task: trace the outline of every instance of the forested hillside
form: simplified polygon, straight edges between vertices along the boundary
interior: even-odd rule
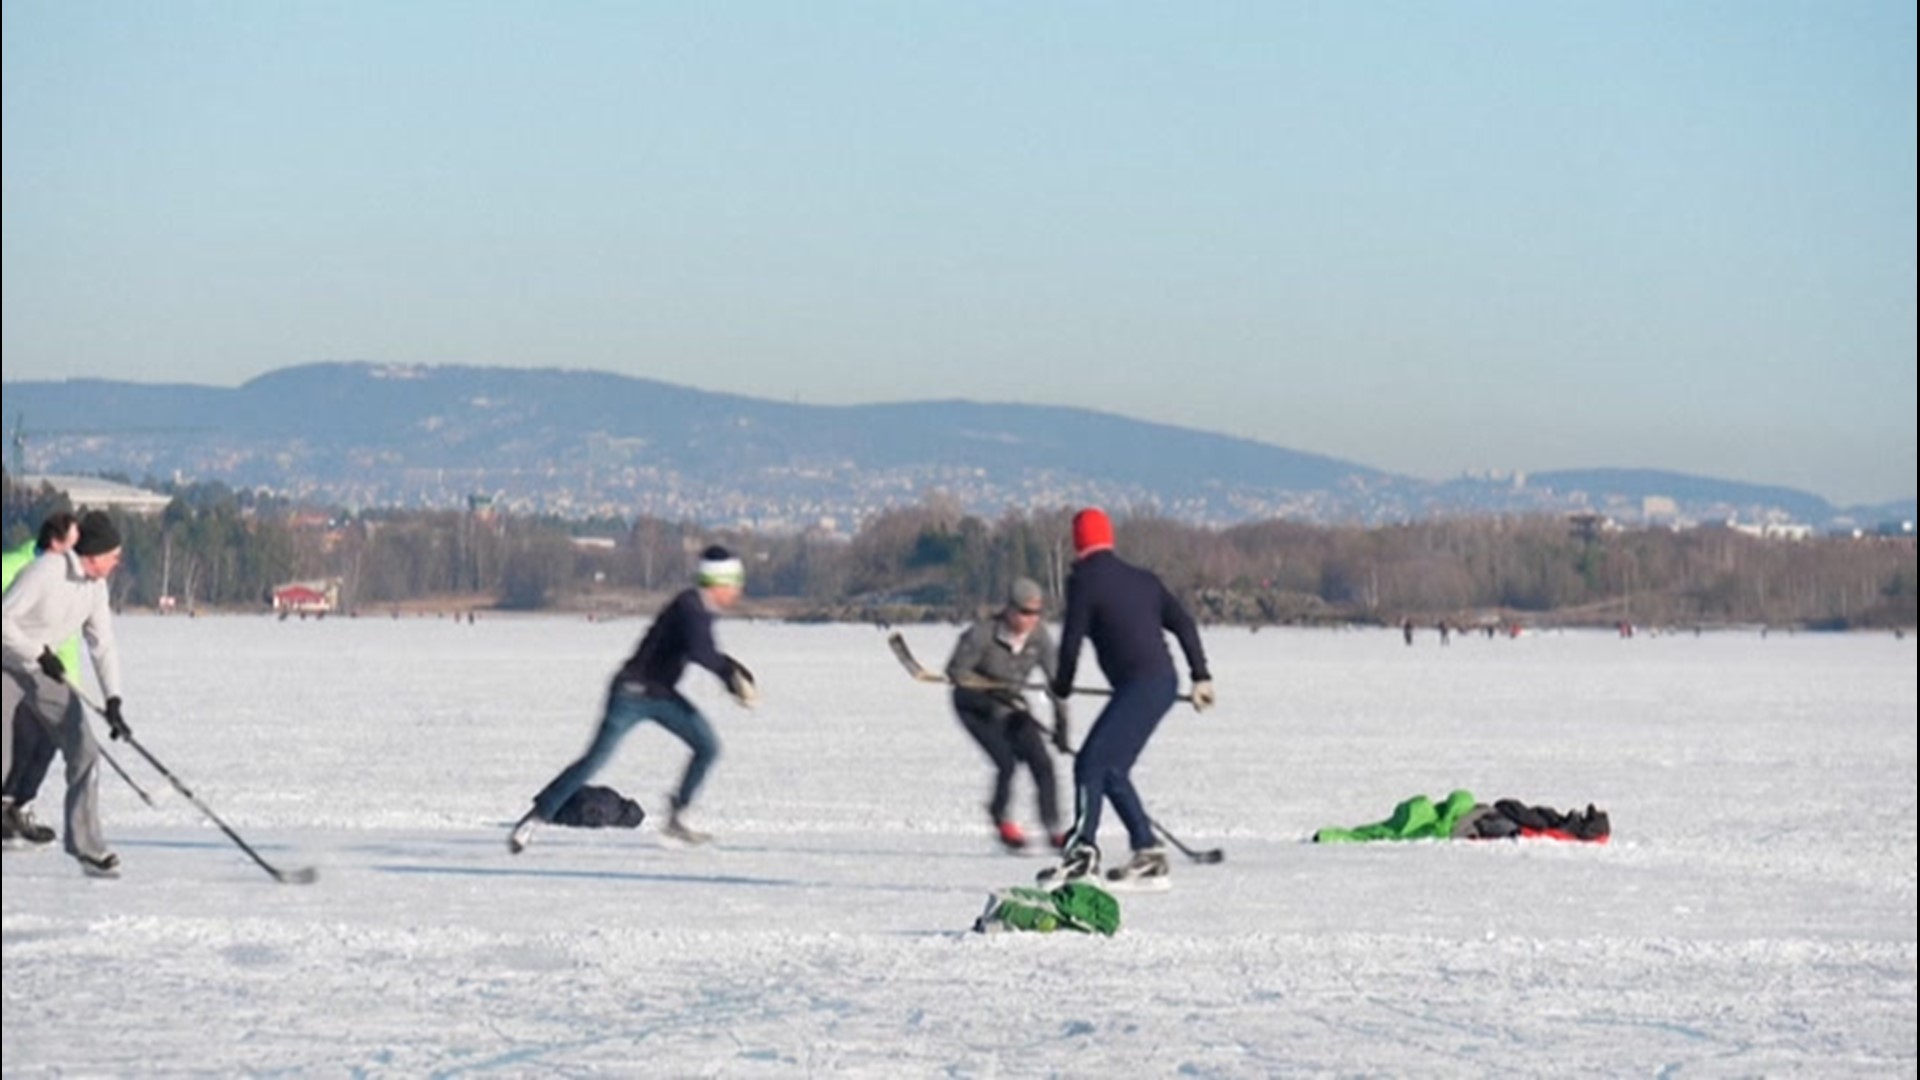
[[[465,604],[519,610],[620,608],[685,583],[697,549],[715,541],[731,545],[749,562],[749,598],[767,612],[808,619],[901,621],[962,618],[995,601],[1015,576],[1033,576],[1057,597],[1071,558],[1067,507],[981,519],[940,498],[875,516],[852,538],[726,532],[652,518],[579,521],[451,511],[328,512],[208,485],[162,486],[174,501],[155,517],[120,517],[127,555],[113,585],[121,607],[153,607],[169,596],[178,607],[264,609],[272,589],[293,580],[335,582],[341,611],[357,613],[439,597],[462,597]],[[1204,621],[1261,624],[1448,620],[1452,625],[1617,623],[1656,625],[1768,624],[1829,628],[1914,626],[1916,618],[1915,548],[1912,538],[1763,539],[1725,528],[1617,531],[1590,517],[1475,517],[1372,528],[1328,528],[1275,521],[1211,530],[1151,516],[1121,516],[1117,525],[1123,556],[1157,570]],[[40,518],[63,504],[52,491],[6,484],[5,529],[8,545],[25,541]]]

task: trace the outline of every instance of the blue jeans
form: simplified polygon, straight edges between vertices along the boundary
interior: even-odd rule
[[[649,696],[629,684],[616,682],[609,692],[604,714],[595,736],[584,755],[559,774],[533,800],[538,818],[551,821],[565,803],[605,765],[629,730],[647,720],[655,721],[693,750],[674,800],[676,807],[689,806],[719,752],[718,741],[708,721],[696,708],[678,698]]]

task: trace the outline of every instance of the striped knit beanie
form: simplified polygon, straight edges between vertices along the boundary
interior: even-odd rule
[[[743,563],[724,547],[719,545],[711,545],[702,552],[697,571],[697,582],[701,587],[720,586],[744,587],[745,576]]]

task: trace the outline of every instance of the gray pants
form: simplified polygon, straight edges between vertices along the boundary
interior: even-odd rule
[[[99,748],[87,724],[84,704],[66,683],[49,679],[42,672],[22,670],[9,663],[4,666],[4,678],[0,678],[0,741],[0,777],[13,769],[14,722],[39,722],[52,735],[66,761],[66,780],[64,845],[69,854],[98,858],[108,853],[101,831],[97,802]]]

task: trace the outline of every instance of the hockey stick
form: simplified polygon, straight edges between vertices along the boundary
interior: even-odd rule
[[[953,685],[946,675],[928,670],[913,656],[902,634],[896,631],[888,636],[888,645],[902,665],[917,681]],[[1190,847],[1155,820],[1149,818],[1149,823],[1156,834],[1170,843],[1193,861],[1205,864],[1217,864],[1224,860],[1224,851],[1218,848],[1201,850]],[[1008,685],[992,682],[983,682],[966,688],[979,689],[1013,689]],[[1051,742],[1054,734],[1052,729],[1035,718],[1035,723]],[[1105,693],[1110,695],[1111,691],[1084,691],[1077,687],[1074,692]],[[1025,689],[1045,690],[1040,686],[1030,686]],[[1073,756],[1077,752],[1070,748],[1064,751]],[[1179,700],[1191,700],[1190,695],[1182,695]]]
[[[1048,687],[1042,684],[1028,684],[1017,687],[988,680],[955,684],[943,673],[929,670],[916,659],[900,631],[893,631],[887,638],[888,645],[904,668],[916,679],[923,682],[958,685],[962,688],[984,690],[1028,690],[1042,692],[1050,692]],[[1076,694],[1111,697],[1113,692],[1110,688],[1074,686],[1071,691]],[[1175,700],[1191,702],[1191,694],[1177,694]]]
[[[1155,833],[1178,849],[1192,861],[1203,864],[1217,864],[1224,861],[1225,854],[1223,849],[1217,848],[1198,850],[1188,846],[1156,820],[1148,819]]]
[[[148,807],[156,807],[156,803],[150,794],[142,788],[107,750],[105,746],[96,747],[101,756],[120,777],[139,797]]]
[[[900,632],[896,631],[887,636],[888,645],[904,668],[918,681],[946,685],[956,685],[961,688],[985,691],[1024,690],[1048,692],[1048,687],[1038,684],[1016,686],[986,679],[972,680],[956,683],[943,673],[927,669],[916,658]],[[1075,688],[1076,692],[1095,694],[1110,694],[1110,691],[1093,689],[1085,690]]]
[[[139,754],[210,821],[250,858],[278,882],[284,884],[308,884],[317,880],[317,869],[309,867],[288,871],[281,870],[268,862],[136,739],[128,732],[121,739]],[[92,710],[105,718],[106,710],[77,687],[73,687],[73,692]]]

